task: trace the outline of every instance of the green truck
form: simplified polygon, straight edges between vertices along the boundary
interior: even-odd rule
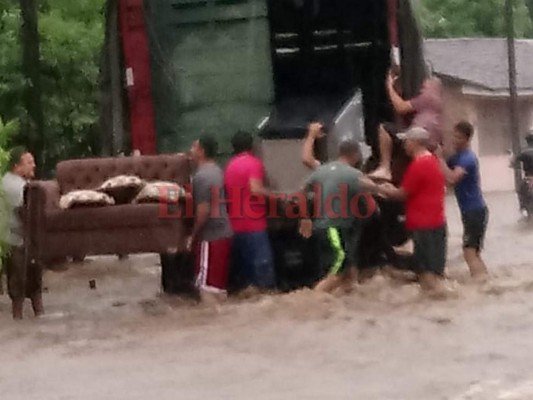
[[[116,61],[128,88],[138,84],[140,73],[129,68],[128,62],[140,53],[141,41],[130,39],[142,29],[147,38],[149,63],[149,104],[153,109],[153,122],[157,153],[174,152],[187,150],[192,140],[200,134],[209,132],[218,136],[223,159],[231,154],[230,137],[239,129],[251,131],[266,140],[301,139],[309,122],[316,119],[334,128],[339,117],[346,116],[339,125],[355,125],[350,134],[364,140],[373,150],[377,150],[376,133],[378,122],[393,118],[384,87],[384,80],[391,63],[391,48],[400,47],[404,94],[413,94],[418,90],[424,74],[420,35],[409,0],[109,0],[108,9],[106,43],[108,50],[121,41],[127,58]],[[104,113],[114,113],[107,119],[115,125],[107,130],[118,136],[124,131],[143,136],[125,122],[126,129],[116,129],[117,121],[134,121],[145,109],[134,104],[144,91],[139,89],[129,100],[123,95],[124,107],[104,106]],[[116,138],[112,141],[125,151],[130,138]],[[117,90],[111,83],[106,90],[116,94]],[[103,66],[108,69],[114,63],[108,60]],[[339,128],[334,135],[342,135],[345,128]],[[131,12],[137,6],[142,16]],[[331,147],[324,157],[331,156]],[[121,35],[113,34],[121,29]]]

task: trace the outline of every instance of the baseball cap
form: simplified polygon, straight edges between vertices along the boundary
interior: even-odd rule
[[[429,140],[430,136],[427,130],[423,128],[419,127],[412,127],[405,132],[397,134],[397,138],[401,140],[411,139],[414,140]]]

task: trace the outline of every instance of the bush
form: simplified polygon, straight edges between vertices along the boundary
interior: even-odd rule
[[[105,0],[42,0],[39,4],[39,31],[40,37],[42,98],[44,117],[44,145],[43,154],[35,154],[37,160],[43,160],[44,164],[37,167],[49,175],[58,161],[65,159],[92,156],[99,154],[101,137],[98,127],[99,105],[99,60],[101,47],[104,37],[104,8]],[[21,62],[20,23],[20,13],[18,2],[0,0],[0,82],[0,116],[5,120],[18,119],[26,126],[27,118],[23,98],[25,88],[28,83],[22,74]],[[12,138],[15,143],[30,146],[23,134]]]
[[[1,178],[6,173],[9,154],[8,148],[9,140],[18,132],[18,121],[11,121],[5,124],[0,118],[0,174]],[[0,186],[0,274],[2,271],[2,265],[1,260],[6,254],[8,247],[5,241],[5,238],[8,231],[9,212],[10,212],[5,194],[1,185]]]

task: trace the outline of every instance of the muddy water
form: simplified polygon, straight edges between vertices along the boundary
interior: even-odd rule
[[[470,284],[460,257],[460,228],[452,202],[449,211],[450,233],[449,284],[457,296],[446,301],[436,302],[422,298],[416,285],[399,282],[381,275],[346,296],[318,295],[305,290],[285,295],[233,301],[221,307],[197,306],[185,300],[163,298],[158,293],[159,269],[155,256],[142,256],[119,262],[112,258],[103,258],[59,272],[48,272],[45,277],[48,318],[37,321],[28,319],[17,325],[9,319],[7,298],[0,298],[0,391],[2,399],[186,399],[359,399],[424,400],[533,399],[533,273],[530,253],[532,228],[511,218],[515,199],[501,194],[490,198],[492,215],[486,253],[493,275],[492,281],[482,286]],[[88,282],[96,279],[97,290],[90,290]]]

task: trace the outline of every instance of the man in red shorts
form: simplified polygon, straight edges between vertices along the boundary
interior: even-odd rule
[[[386,197],[406,201],[406,226],[412,233],[419,276],[419,281],[422,289],[430,294],[440,297],[446,293],[443,281],[447,248],[447,233],[445,217],[445,178],[442,172],[439,159],[427,149],[427,144],[430,139],[429,133],[424,128],[414,127],[403,134],[399,134],[398,138],[404,141],[405,150],[413,159],[405,174],[400,188],[396,188],[391,184],[384,184],[382,192]]]
[[[232,236],[232,232],[224,199],[224,177],[222,169],[215,163],[214,159],[218,150],[218,145],[213,136],[205,135],[193,143],[191,150],[191,155],[197,166],[197,170],[192,179],[193,200],[195,215],[195,220],[192,234],[188,241],[187,246],[189,250],[194,250],[196,255],[195,260],[197,278],[196,283],[203,300],[212,299],[218,301],[225,298],[229,271]]]

